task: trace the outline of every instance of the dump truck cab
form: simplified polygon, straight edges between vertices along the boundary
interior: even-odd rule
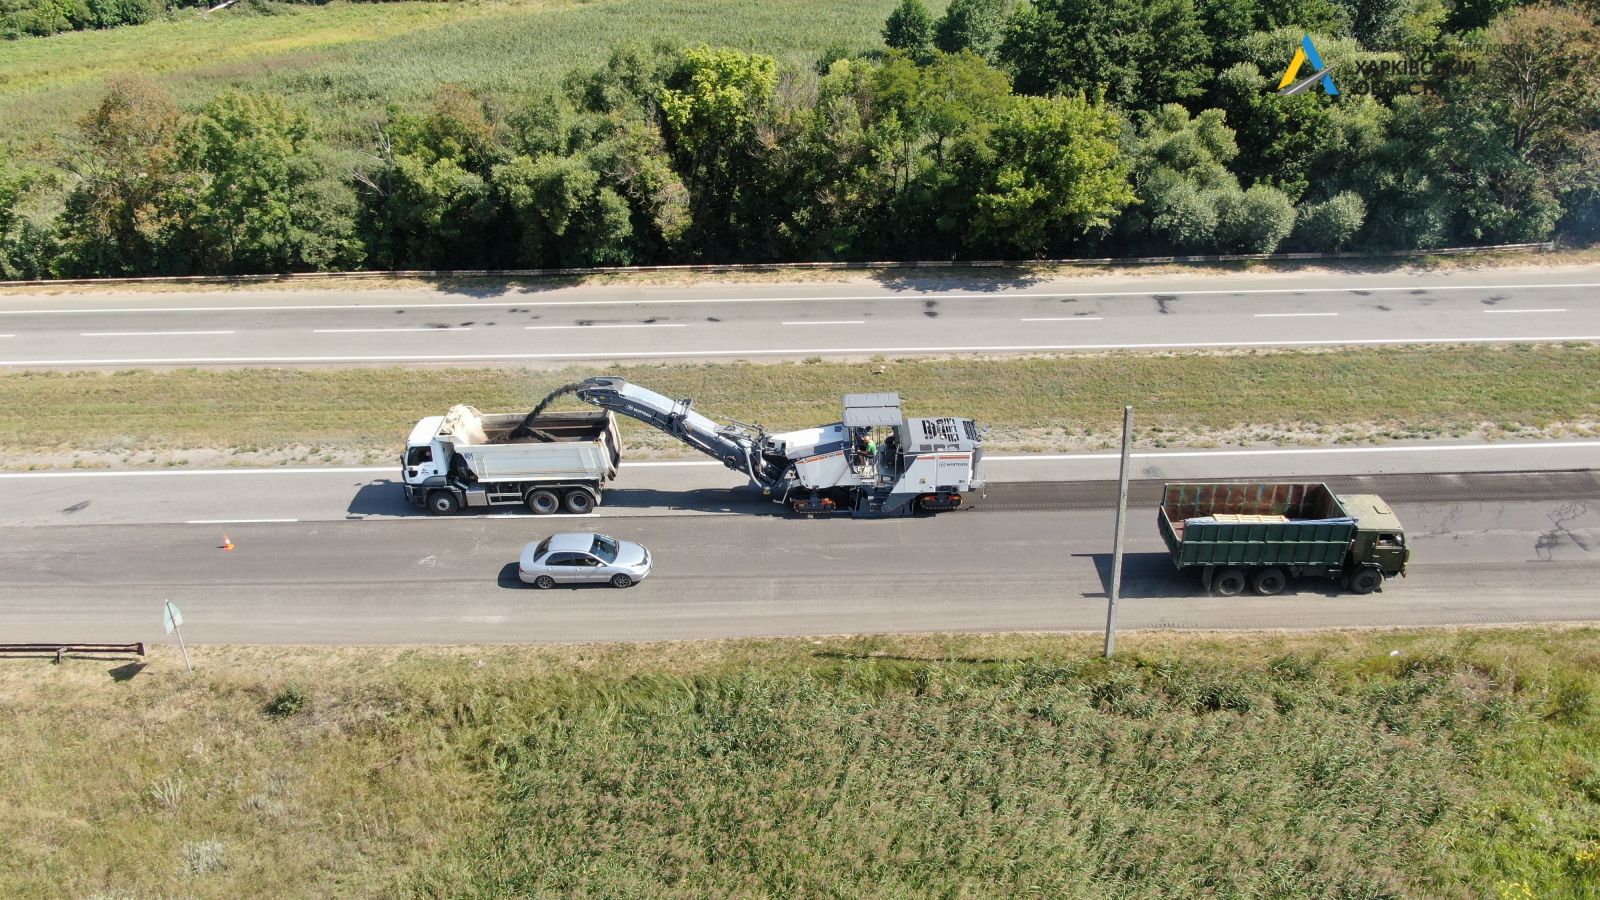
[[[1410,551],[1406,541],[1405,530],[1396,515],[1380,496],[1368,494],[1339,495],[1338,500],[1349,516],[1356,519],[1357,525],[1349,556],[1351,568],[1377,567],[1388,577],[1404,574]]]

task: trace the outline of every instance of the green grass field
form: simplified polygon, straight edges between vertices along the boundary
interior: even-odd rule
[[[787,430],[836,420],[843,392],[897,389],[911,414],[966,414],[991,427],[987,447],[999,450],[1060,450],[1110,446],[1120,432],[1121,405],[1135,404],[1139,442],[1147,447],[1279,442],[1326,443],[1412,438],[1600,435],[1600,348],[1576,346],[1454,347],[1192,354],[1118,354],[983,360],[890,360],[884,376],[870,374],[877,364],[826,362],[599,366],[561,370],[485,369],[204,370],[107,373],[13,373],[1,375],[0,444],[12,460],[28,457],[44,465],[84,465],[165,463],[189,450],[238,451],[240,461],[393,459],[413,421],[466,402],[488,411],[524,411],[556,386],[591,375],[613,373],[673,397],[692,397],[702,412]],[[631,456],[686,452],[681,445],[630,420],[622,420]],[[553,408],[586,408],[571,398]]]
[[[451,2],[335,3],[320,6],[269,4],[264,12],[243,5],[208,16],[185,12],[147,25],[0,42],[0,132],[15,140],[53,140],[96,100],[108,76],[133,70],[154,75],[185,101],[200,102],[227,87],[274,90],[318,114],[329,129],[350,138],[369,135],[368,125],[390,102],[416,106],[442,84],[455,83],[510,98],[553,85],[572,68],[602,62],[615,45],[631,40],[673,39],[688,44],[706,43],[762,52],[799,67],[810,66],[824,49],[835,44],[858,50],[881,47],[880,29],[895,0],[478,0]]]
[[[1124,635],[1117,661],[1098,660],[1093,636],[915,637],[587,646],[352,649],[192,648],[198,672],[185,676],[175,648],[159,647],[143,672],[102,661],[0,660],[0,894],[7,896],[869,896],[1594,898],[1600,890],[1600,629],[1534,629],[1286,635]]]

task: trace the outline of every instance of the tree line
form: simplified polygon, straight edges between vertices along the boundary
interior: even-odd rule
[[[904,0],[884,25],[886,52],[854,56],[830,51],[809,71],[783,71],[771,57],[726,48],[623,45],[603,65],[573,71],[558,88],[520,101],[445,86],[421,112],[391,108],[360,147],[336,145],[322,135],[323,121],[271,94],[226,93],[188,110],[152,81],[133,77],[112,81],[61,159],[0,158],[0,275],[21,277],[310,271],[364,268],[492,268],[831,259],[1009,257],[1429,247],[1600,235],[1600,35],[1592,9],[1433,0],[1316,0],[1290,11],[1253,0],[1038,0],[1011,10],[1000,0],[955,0],[937,20],[916,0]],[[1307,28],[1346,90],[1279,95],[1276,84]],[[1426,57],[1448,76],[1422,83],[1404,66],[1356,65],[1398,58],[1395,46]],[[1359,70],[1400,72],[1400,81],[1357,85]]]

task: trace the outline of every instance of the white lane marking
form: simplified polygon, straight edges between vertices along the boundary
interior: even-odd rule
[[[356,328],[334,329],[313,329],[313,333],[325,333],[329,334],[344,333],[379,333],[402,332],[443,332],[472,331],[472,327],[396,327],[394,328]]]
[[[584,325],[534,326],[524,326],[524,330],[573,330],[606,329],[651,328],[676,327],[686,327],[686,323],[640,323],[636,324],[608,324]]]
[[[1385,293],[1420,291],[1587,289],[1600,287],[1598,283],[1447,285],[1378,286],[1372,287],[1203,289],[1199,290],[1083,291],[1022,292],[994,294],[972,293],[924,293],[824,296],[724,297],[629,299],[413,303],[372,303],[186,307],[66,308],[0,310],[0,316],[10,315],[220,312],[260,312],[368,309],[372,310],[462,308],[497,308],[757,303],[791,302],[968,300],[983,299],[1048,299],[1068,297],[1112,298],[1119,297],[1268,295],[1273,294]]]
[[[1262,318],[1269,317],[1334,317],[1340,314],[1336,312],[1307,312],[1305,313],[1262,313],[1254,314],[1254,317]]]
[[[200,330],[198,331],[162,331],[140,332],[102,332],[80,333],[80,337],[123,337],[146,336],[184,336],[207,335],[228,335],[236,333],[231,330]]]
[[[1433,345],[1492,343],[1600,342],[1600,335],[1347,339],[1075,344],[1005,345],[972,345],[917,347],[809,348],[614,352],[597,350],[585,353],[445,354],[333,356],[128,358],[88,359],[0,360],[0,366],[35,367],[68,366],[287,364],[378,362],[424,362],[560,359],[683,358],[847,354],[994,352],[1029,352],[1254,347]]]
[[[836,320],[832,321],[784,321],[780,324],[786,326],[827,325],[858,325],[865,324],[863,320]]]
[[[1525,313],[1564,313],[1568,310],[1564,308],[1543,308],[1541,309],[1487,309],[1482,311],[1486,314],[1502,314]]]
[[[1027,322],[1071,321],[1101,321],[1103,317],[1097,316],[1074,316],[1070,317],[1050,317],[1028,318],[1022,318],[1018,321]]]
[[[244,524],[289,523],[296,523],[301,520],[294,518],[264,518],[260,519],[225,519],[203,520],[188,520],[184,524],[195,525],[221,525]]]
[[[1600,451],[1600,440],[1446,445],[1401,445],[1391,446],[1163,451],[1144,451],[1130,454],[1135,457],[1150,459],[1172,458],[1295,455],[1323,455],[1377,453],[1433,453],[1454,451],[1592,449]],[[273,467],[261,468],[63,471],[29,472],[0,472],[0,479],[39,479],[108,477],[252,475],[348,475],[382,473],[398,474],[396,467]],[[998,462],[1095,461],[1120,458],[1118,453],[1086,453],[1080,454],[984,455],[983,463]],[[622,468],[693,467],[723,467],[719,461],[625,461]]]
[[[17,335],[13,334],[0,334],[0,338],[13,338]]]

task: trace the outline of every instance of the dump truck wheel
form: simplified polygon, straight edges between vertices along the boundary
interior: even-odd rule
[[[560,499],[554,492],[546,490],[536,490],[529,493],[526,498],[526,504],[530,511],[537,515],[545,515],[554,513],[560,509]]]
[[[1213,584],[1214,591],[1220,596],[1234,596],[1239,594],[1244,590],[1247,580],[1244,572],[1237,568],[1229,568],[1223,570],[1216,575]]]
[[[1357,594],[1369,594],[1382,585],[1383,577],[1379,572],[1373,569],[1363,569],[1352,577],[1350,581],[1350,590]]]
[[[1287,577],[1281,569],[1273,568],[1267,568],[1255,574],[1252,580],[1252,587],[1255,593],[1264,596],[1270,596],[1275,595],[1283,591],[1287,584]]]
[[[570,513],[578,515],[584,515],[593,511],[595,503],[593,498],[586,490],[576,489],[568,492],[565,496],[564,503],[566,510]]]
[[[429,494],[427,500],[429,512],[435,515],[452,515],[459,509],[459,502],[453,493],[446,491],[436,491]]]

